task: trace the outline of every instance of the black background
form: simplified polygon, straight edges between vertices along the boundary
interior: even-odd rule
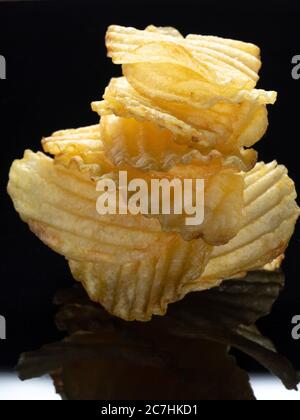
[[[278,90],[279,98],[276,106],[270,108],[270,127],[268,133],[257,147],[261,160],[268,161],[275,159],[288,166],[290,174],[300,187],[299,135],[300,113],[299,99],[300,82],[292,79],[291,75],[293,55],[300,54],[300,8],[295,1],[255,1],[250,3],[227,1],[168,1],[164,0],[116,1],[92,2],[20,2],[0,3],[0,54],[7,59],[7,80],[0,80],[0,179],[1,185],[0,236],[1,240],[0,313],[7,318],[7,341],[0,341],[0,367],[14,366],[21,351],[34,349],[45,343],[59,338],[53,319],[55,308],[52,304],[52,297],[57,289],[73,283],[64,259],[52,252],[30,233],[26,225],[21,222],[6,193],[6,187],[9,168],[13,159],[21,157],[25,148],[40,150],[40,139],[58,129],[80,126],[96,123],[98,118],[90,109],[90,101],[99,99],[110,78],[120,74],[120,68],[113,66],[106,56],[104,37],[107,26],[112,23],[143,28],[149,24],[175,26],[185,34],[194,33],[211,34],[254,42],[262,48],[263,65],[260,86],[267,90]],[[273,338],[279,350],[285,354],[300,368],[300,343],[291,339],[291,318],[300,312],[299,245],[300,233],[299,226],[290,245],[284,267],[287,279],[287,286],[274,308],[272,315],[261,321],[260,326],[267,335]],[[247,358],[238,355],[240,363],[250,369],[257,369],[256,365]]]

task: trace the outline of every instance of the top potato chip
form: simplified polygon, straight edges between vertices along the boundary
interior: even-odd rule
[[[116,64],[122,64],[124,78],[112,79],[105,93],[104,102],[93,102],[93,109],[102,116],[113,114],[123,118],[132,118],[145,123],[149,122],[170,131],[175,142],[186,145],[187,149],[182,152],[183,156],[190,156],[190,152],[199,151],[201,157],[216,151],[222,154],[227,162],[232,161],[238,170],[250,170],[256,162],[256,155],[254,151],[245,151],[244,148],[252,147],[266,132],[268,125],[267,105],[276,102],[277,92],[268,92],[255,88],[258,80],[258,72],[261,66],[259,48],[252,44],[209,36],[189,35],[185,38],[174,28],[159,28],[151,26],[142,31],[136,29],[117,26],[110,26],[106,36],[108,54]],[[127,161],[135,166],[135,162],[144,162],[142,154],[131,155],[130,148],[134,148],[133,141],[126,141],[126,148],[114,139],[113,152],[110,156],[115,164],[119,161]],[[151,156],[152,165],[148,169],[164,169],[171,162],[168,153],[162,157]],[[143,136],[140,142],[144,151],[149,148],[146,143],[151,136]],[[113,139],[103,137],[104,149]],[[175,163],[181,160],[176,158]]]
[[[107,32],[106,41],[109,56],[112,57],[114,63],[124,65],[124,74],[136,89],[146,85],[151,88],[152,96],[157,95],[154,90],[159,89],[159,98],[163,90],[170,100],[188,100],[199,106],[210,106],[223,99],[239,102],[243,100],[244,95],[249,96],[249,92],[243,92],[254,89],[258,80],[258,72],[262,64],[258,57],[259,53],[257,49],[254,55],[240,47],[249,44],[231,41],[231,45],[223,39],[190,35],[186,38],[170,35],[170,28],[166,33],[163,29],[139,31],[133,28],[125,28],[117,26],[111,26]],[[274,103],[276,96],[275,92],[253,91],[250,99],[261,103]],[[133,76],[130,71],[134,64],[140,71]],[[142,83],[145,76],[151,79],[154,84]]]

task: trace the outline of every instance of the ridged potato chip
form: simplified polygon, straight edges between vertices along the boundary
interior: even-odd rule
[[[111,274],[111,267],[96,266],[95,264],[78,263],[73,261],[70,264],[73,275],[83,283],[92,300],[99,301],[109,312],[128,320],[136,319],[144,321],[151,319],[151,313],[157,315],[165,315],[168,304],[181,299],[188,293],[194,291],[200,291],[217,286],[225,279],[244,276],[247,271],[254,271],[271,262],[278,257],[280,261],[292,234],[299,214],[299,209],[295,201],[296,195],[294,183],[287,175],[286,169],[275,162],[267,165],[260,162],[253,171],[244,175],[247,187],[245,191],[244,225],[238,234],[229,244],[215,248],[203,274],[199,279],[180,284],[176,291],[172,282],[172,277],[166,276],[167,284],[161,294],[155,295],[156,302],[149,306],[149,295],[152,296],[140,276],[148,283],[146,279],[153,275],[153,266],[141,262],[137,265],[128,265],[124,271],[114,268],[113,283],[118,285],[108,291],[104,286],[107,273]],[[149,311],[147,315],[143,311],[146,307]],[[273,269],[278,268],[278,264],[274,264]],[[135,305],[130,306],[133,300]],[[123,290],[121,285],[125,285]]]
[[[113,25],[109,27],[106,37],[106,45],[108,50],[108,54],[112,59],[115,64],[141,63],[156,62],[177,64],[190,69],[201,75],[204,81],[219,85],[221,89],[229,85],[231,92],[235,86],[239,90],[246,88],[254,88],[258,78],[257,72],[260,70],[261,63],[258,57],[257,50],[255,55],[251,54],[240,47],[242,43],[231,46],[223,42],[216,37],[212,40],[199,36],[196,38],[192,36],[186,38],[165,34],[163,30],[140,30]],[[147,47],[150,45],[154,47],[161,45],[170,45],[174,52],[147,55],[148,54],[135,54],[142,47]]]
[[[125,78],[113,79],[106,90],[103,102],[94,102],[91,107],[101,116],[106,116],[110,114],[125,118],[132,118],[144,122],[150,122],[168,130],[174,134],[174,141],[180,144],[184,144],[193,150],[199,150],[202,154],[207,155],[212,151],[218,151],[226,157],[234,159],[239,169],[247,169],[255,164],[255,151],[243,151],[243,146],[253,145],[263,136],[268,126],[267,110],[264,106],[251,105],[247,102],[243,104],[218,104],[213,108],[200,111],[185,106],[168,104],[167,109],[155,105],[148,99],[142,96],[129,85]]]
[[[204,269],[197,261],[203,257],[205,259],[212,248],[200,240],[187,243],[178,234],[162,232],[157,220],[148,220],[141,216],[123,215],[106,215],[102,216],[97,213],[96,204],[99,194],[96,190],[96,182],[90,179],[90,176],[74,168],[65,168],[40,152],[36,153],[26,151],[23,159],[13,163],[11,170],[8,191],[21,218],[28,223],[33,232],[52,249],[69,259],[102,264],[104,260],[112,264],[129,263],[152,258],[167,258],[170,264],[178,265],[174,256],[184,255],[194,261],[194,264],[181,265],[182,276],[197,277]]]
[[[217,40],[217,36],[213,41],[204,37],[191,35],[183,38],[166,35],[162,30],[152,31],[140,31],[133,28],[124,28],[112,25],[108,30],[106,40],[108,55],[117,64],[123,64],[123,71],[125,76],[135,89],[144,95],[153,98],[179,102],[185,102],[196,107],[209,107],[218,102],[226,100],[237,102],[241,102],[245,99],[259,102],[260,104],[275,103],[277,93],[254,89],[258,80],[258,72],[261,66],[261,62],[257,57],[241,49]]]
[[[174,141],[186,145],[193,151],[198,150],[201,156],[208,156],[211,151],[217,151],[236,164],[238,170],[249,170],[256,162],[256,153],[252,150],[244,150],[245,147],[251,147],[262,138],[268,126],[268,117],[266,104],[273,104],[276,100],[276,93],[255,89],[261,64],[259,57],[260,53],[258,48],[252,44],[219,38],[190,35],[185,38],[177,31],[172,28],[158,28],[151,26],[142,31],[118,26],[112,26],[107,30],[106,41],[108,55],[117,64],[122,64],[125,78],[113,79],[106,90],[103,102],[93,103],[93,109],[102,116],[113,114],[120,117],[153,123],[172,132],[174,136]],[[143,151],[147,148],[145,135],[139,143],[142,143],[141,152],[131,157],[130,144],[114,144],[111,158],[116,165],[119,160],[128,161],[132,164],[143,162]],[[161,157],[153,161],[152,169],[159,166]],[[172,162],[167,154],[164,161]]]
[[[217,158],[222,160],[224,168],[236,168],[246,171],[254,165],[256,160],[256,152],[252,149],[245,149],[236,147],[234,153],[229,147],[229,152],[224,152],[213,150],[207,154],[186,145],[174,134],[169,130],[161,128],[153,123],[144,121],[139,121],[133,118],[121,118],[114,115],[106,115],[101,118],[100,129],[100,135],[106,155],[115,166],[128,165],[146,171],[167,171],[177,164],[181,163],[186,164],[196,161],[206,163]]]
[[[179,300],[194,281],[194,276],[190,275],[190,267],[205,267],[209,254],[203,243],[187,242],[182,241],[185,246],[173,246],[158,257],[150,258],[145,258],[138,261],[122,265],[109,263],[104,261],[98,264],[70,260],[70,268],[75,279],[81,282],[92,300],[100,303],[112,314],[129,321],[149,321],[154,314],[163,315],[166,311],[168,303]]]
[[[238,233],[242,221],[244,181],[243,176],[232,169],[223,167],[221,158],[217,157],[206,162],[193,162],[189,164],[178,164],[166,172],[135,170],[129,167],[125,168],[128,182],[138,179],[146,182],[148,193],[147,197],[148,211],[147,217],[159,219],[163,231],[179,233],[186,241],[201,238],[209,245],[222,245],[227,243]],[[200,214],[203,207],[204,218],[203,222],[188,226],[186,219],[192,217],[185,212],[184,194],[188,193],[182,188],[188,180],[192,184],[191,189],[193,205],[196,209],[192,216],[194,218]],[[159,200],[152,198],[152,184],[154,179],[157,184],[161,182]],[[109,174],[105,174],[103,178],[111,178],[118,185],[120,172],[117,167]],[[174,211],[178,204],[178,196],[174,196],[179,187],[182,197],[182,205],[179,214]],[[160,202],[158,214],[151,212],[152,200]],[[163,198],[167,198],[167,201],[171,211],[167,214],[162,211]],[[197,180],[204,181],[203,200],[202,202],[200,189],[196,185]],[[136,192],[127,192],[129,200]],[[175,179],[178,184],[173,184]]]
[[[283,166],[278,166],[276,162],[268,164],[258,163],[254,170],[244,175],[246,187],[244,194],[245,204],[243,225],[238,235],[227,245],[215,248],[209,263],[201,280],[210,281],[228,279],[247,272],[262,268],[269,269],[279,269],[283,255],[294,230],[295,224],[299,216],[299,209],[295,200],[297,196],[294,183],[287,175],[287,169]]]
[[[42,140],[42,145],[45,152],[55,156],[55,163],[59,163],[67,167],[72,167],[77,168],[82,172],[86,172],[92,177],[96,179],[100,177],[105,173],[112,171],[114,167],[105,154],[105,149],[100,137],[100,124],[74,129],[70,129],[58,131],[47,137]]]
[[[83,127],[76,129],[61,130],[53,133],[50,137],[43,138],[42,143],[43,148],[45,152],[57,156],[64,153],[65,154],[75,155],[79,153],[91,151],[103,151],[103,145],[100,139],[99,124],[91,126]]]
[[[159,127],[153,123],[149,122],[142,122],[132,118],[121,118],[114,115],[109,115],[101,117],[100,130],[100,134],[106,154],[116,166],[127,164],[138,169],[147,170],[167,170],[179,162],[187,162],[192,160],[196,153],[185,145],[178,144],[174,138],[174,134],[170,131]],[[198,152],[199,158],[205,159],[205,157]]]

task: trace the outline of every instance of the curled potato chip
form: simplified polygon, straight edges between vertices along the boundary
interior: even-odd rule
[[[254,151],[243,151],[243,145],[252,145],[262,137],[268,126],[267,109],[261,105],[254,105],[246,102],[242,104],[216,104],[213,108],[204,110],[200,114],[197,110],[184,106],[179,105],[157,106],[147,98],[142,96],[129,85],[125,78],[113,79],[106,90],[103,102],[93,102],[92,107],[99,115],[104,116],[111,114],[125,118],[133,118],[140,121],[152,123],[173,133],[175,142],[186,145],[193,150],[199,150],[201,154],[206,155],[215,150],[221,153],[225,158],[232,157],[235,161],[239,169],[247,170],[255,164],[256,155]]]
[[[219,157],[223,162],[224,167],[236,168],[240,170],[246,171],[252,168],[256,161],[256,152],[252,149],[245,149],[236,145],[224,144],[209,152],[202,152],[186,144],[182,144],[182,140],[169,130],[161,128],[153,123],[144,121],[139,121],[133,118],[121,118],[114,115],[106,115],[101,118],[100,129],[100,134],[107,157],[117,166],[127,164],[138,169],[149,170],[167,171],[177,164],[182,163],[186,164],[192,161],[206,162]],[[258,136],[259,125],[255,126],[251,124],[244,131],[244,142]],[[266,114],[263,118],[267,118]]]
[[[217,83],[220,87],[225,85],[231,83],[231,87],[235,84],[240,89],[244,87],[253,88],[258,80],[257,73],[261,65],[258,55],[257,47],[254,55],[239,46],[247,43],[238,43],[229,45],[221,39],[219,43],[217,36],[214,40],[199,36],[190,36],[186,38],[175,37],[161,30],[154,31],[149,29],[144,31],[114,25],[108,28],[106,39],[106,43],[109,55],[115,64],[136,63],[138,58],[135,53],[141,47],[151,45],[156,45],[169,44],[173,50],[182,51],[176,60],[176,53],[172,54],[161,54],[155,57],[155,54],[140,56],[139,62],[150,62],[151,60],[160,62],[177,63],[182,66],[186,66],[199,73],[206,80],[213,83]],[[236,80],[233,82],[233,76]]]
[[[159,100],[162,98],[167,101],[188,104],[198,109],[209,108],[219,102],[240,103],[247,100],[261,105],[274,104],[278,95],[274,91],[267,92],[260,89],[251,89],[235,87],[233,82],[225,87],[220,88],[219,86],[205,82],[190,70],[183,68],[179,65],[170,65],[168,62],[164,63],[162,58],[157,62],[143,62],[123,65],[123,73],[131,85],[142,94],[154,100]],[[151,54],[155,57],[160,57],[162,46],[155,46],[149,45],[146,47],[142,47],[134,53],[139,53],[147,56]],[[165,45],[166,55],[174,53],[172,48],[168,51]],[[233,81],[235,76],[232,75]]]
[[[92,177],[96,179],[103,175],[103,173],[110,172],[113,168],[113,166],[105,154],[103,143],[100,138],[100,127],[99,124],[90,126],[74,129],[61,130],[54,133],[50,136],[42,140],[42,145],[45,152],[55,156],[55,162],[61,164],[66,167],[72,167],[77,168],[82,172],[86,172]]]
[[[87,175],[74,168],[66,168],[59,164],[55,164],[53,160],[40,153],[36,154],[30,151],[26,151],[23,159],[14,162],[11,169],[8,190],[13,200],[17,210],[25,220],[30,222],[33,226],[41,226],[41,234],[47,240],[47,232],[49,232],[49,245],[56,251],[63,254],[68,258],[78,258],[82,252],[85,259],[85,254],[97,259],[97,255],[103,253],[122,259],[128,262],[135,256],[142,257],[147,250],[154,253],[159,252],[157,248],[159,241],[162,239],[158,223],[145,222],[143,217],[137,225],[137,230],[133,229],[131,237],[129,227],[136,224],[137,220],[131,216],[126,217],[114,215],[109,215],[100,217],[96,210],[96,201],[99,195],[96,190],[96,183]],[[67,240],[60,240],[60,230]],[[120,246],[120,255],[115,254]],[[62,244],[63,250],[59,249]]]
[[[164,287],[168,287],[165,276],[168,276],[172,289],[167,292],[175,300],[181,286],[198,276],[204,268],[211,249],[201,241],[184,242],[178,235],[161,232],[158,222],[135,216],[99,216],[96,212],[96,194],[95,183],[86,176],[75,169],[66,169],[41,153],[35,154],[27,150],[23,160],[14,162],[11,170],[8,190],[14,202],[16,209],[38,237],[49,246],[69,259],[77,261],[70,264],[76,277],[76,267],[83,266],[92,271],[100,267],[105,274],[104,283],[94,284],[94,293],[104,292],[103,303],[108,308],[113,304],[114,288],[119,286],[114,280],[130,282],[131,277],[127,278],[128,274],[135,272],[136,290],[140,294],[136,299],[136,306],[131,315],[128,305],[123,310],[125,291],[121,282],[119,291],[121,299],[115,301],[116,307],[110,308],[124,318],[148,319],[157,304],[158,297]],[[128,283],[127,293],[134,295],[133,285]],[[86,289],[93,295],[92,287],[89,282]],[[134,304],[126,299],[126,303]],[[120,264],[125,264],[121,269]]]
[[[232,169],[223,167],[221,158],[217,156],[210,160],[203,162],[194,161],[189,164],[178,164],[166,172],[151,171],[147,172],[130,168],[126,169],[127,178],[129,182],[135,179],[146,181],[148,190],[147,203],[149,208],[147,217],[159,219],[163,231],[179,233],[185,241],[201,238],[210,245],[222,245],[229,242],[238,232],[242,221],[244,179],[241,174]],[[193,183],[191,187],[194,210],[192,216],[195,224],[189,225],[186,220],[191,218],[191,214],[186,213],[186,197],[188,193],[185,186],[186,181]],[[159,199],[152,197],[152,186],[153,180],[161,185]],[[105,174],[104,177],[113,179],[118,186],[120,170],[116,168],[109,174]],[[162,203],[166,198],[171,211],[167,214],[162,211]],[[158,213],[151,212],[153,200],[160,203]],[[181,195],[181,208],[178,212],[178,195],[175,198],[175,190],[178,194],[178,187]],[[197,185],[199,180],[204,182],[203,201],[201,195],[202,193]],[[195,219],[200,217],[203,208],[204,220],[198,223]],[[128,198],[136,194],[128,192]]]
[[[213,139],[213,134],[205,130],[201,132],[190,125],[180,120],[161,109],[152,105],[151,101],[141,95],[131,87],[125,78],[112,79],[106,90],[104,97],[104,101],[92,103],[92,109],[101,116],[113,114],[126,118],[134,118],[138,120],[152,122],[163,128],[168,129],[177,136],[182,138],[182,142],[190,142],[194,139],[202,142],[204,146],[209,146],[209,138]]]
[[[254,89],[258,79],[258,73],[261,63],[258,58],[241,49],[222,42],[218,43],[216,36],[212,42],[201,36],[188,36],[186,39],[167,35],[161,30],[153,31],[141,31],[130,28],[113,26],[108,29],[106,40],[108,54],[116,64],[123,64],[124,75],[133,87],[141,93],[154,99],[163,98],[170,101],[184,102],[197,107],[208,107],[223,101],[241,102],[245,100],[256,101],[260,104],[275,103],[277,93]]]
[[[187,242],[183,241],[182,246],[172,246],[161,255],[153,258],[146,258],[122,265],[114,264],[104,261],[100,264],[74,261],[70,260],[70,267],[74,278],[82,283],[92,300],[100,303],[112,314],[129,321],[137,320],[142,321],[149,321],[154,314],[161,315],[165,314],[168,303],[179,300],[186,291],[194,282],[194,277],[190,275],[190,267],[205,267],[209,254],[206,247],[203,243]]]
[[[249,271],[253,271],[267,265],[265,269],[277,269],[280,265],[283,255],[294,230],[295,224],[299,216],[299,209],[295,200],[297,195],[293,181],[287,176],[287,169],[283,166],[278,166],[275,161],[267,165],[259,163],[254,170],[245,175],[245,181],[246,187],[244,195],[245,199],[244,218],[243,225],[238,235],[227,245],[215,248],[209,263],[201,279],[213,283],[217,279],[221,280],[231,278]]]
[[[199,150],[201,155],[207,156],[212,151],[217,151],[236,164],[237,169],[246,171],[252,168],[256,161],[255,151],[243,149],[252,146],[265,134],[268,124],[266,104],[273,104],[276,100],[277,93],[255,89],[261,64],[259,57],[259,50],[256,46],[238,41],[192,35],[185,38],[173,28],[157,28],[152,26],[143,31],[113,25],[107,30],[106,42],[109,56],[118,64],[122,64],[125,78],[113,79],[106,90],[103,102],[93,103],[93,109],[102,116],[113,114],[120,117],[153,123],[172,132],[174,136],[174,141],[186,145],[194,151]],[[123,142],[122,146],[112,148],[117,151],[117,159],[134,162]],[[143,162],[142,152],[135,158],[136,162]],[[114,153],[110,158],[116,163]],[[146,149],[145,138],[142,149]]]
[[[76,129],[61,130],[54,133],[49,137],[47,137],[42,140],[42,144],[44,151],[53,155],[68,154],[76,154],[89,151],[103,151],[103,145],[100,139],[99,130],[99,124],[91,126],[89,126]]]
[[[101,117],[100,130],[100,135],[106,155],[114,165],[118,166],[127,165],[146,171],[167,171],[177,164],[181,163],[186,164],[196,161],[202,162],[204,164],[217,158],[223,161],[223,167],[238,168],[242,170],[248,170],[254,163],[256,159],[256,153],[252,150],[236,150],[236,156],[230,156],[215,150],[205,154],[185,144],[180,144],[180,140],[169,130],[161,128],[151,122],[142,122],[132,118],[121,118],[114,115],[109,115]]]

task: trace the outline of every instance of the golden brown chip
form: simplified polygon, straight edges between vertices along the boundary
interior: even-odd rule
[[[216,37],[212,39],[205,37],[188,36],[187,38],[176,37],[160,31],[147,30],[143,31],[132,28],[127,28],[119,26],[110,26],[107,32],[106,39],[108,54],[112,59],[115,64],[136,63],[137,58],[135,54],[136,50],[143,46],[165,44],[170,44],[175,50],[180,48],[186,52],[185,57],[180,55],[179,64],[188,66],[194,70],[200,72],[205,79],[223,86],[232,82],[233,75],[235,78],[235,82],[239,88],[246,86],[253,89],[258,79],[257,73],[261,65],[258,55],[258,49],[245,43],[237,42],[236,43],[220,39]],[[151,54],[140,58],[139,62],[150,62],[152,59],[163,63],[165,59],[175,61],[172,54],[162,55],[156,56]],[[192,60],[188,59],[183,59],[189,56],[195,59],[196,66],[191,64]],[[255,55],[251,52],[255,49]]]
[[[136,179],[146,181],[148,193],[147,202],[149,210],[147,217],[159,219],[163,231],[179,233],[185,241],[189,241],[200,237],[210,245],[222,245],[229,242],[239,231],[242,220],[244,177],[232,169],[223,167],[221,158],[217,156],[205,162],[194,161],[189,164],[179,164],[174,166],[167,172],[150,171],[146,172],[126,167],[126,175],[129,182]],[[188,193],[185,186],[186,181],[192,183],[192,189],[193,207],[197,205],[197,209],[192,216],[194,225],[187,224],[187,218],[192,217],[186,213],[184,201]],[[118,185],[120,170],[116,167],[110,174],[106,174],[104,178],[111,178]],[[160,185],[159,201],[156,194],[152,200],[152,188],[153,180]],[[178,195],[175,199],[175,193],[179,189],[181,196],[181,209],[178,214],[174,211],[176,203],[178,208]],[[163,197],[167,199],[168,204],[171,211],[167,214],[162,211],[162,205]],[[158,213],[151,212],[152,201],[160,203],[160,209]],[[200,188],[195,185],[198,180],[204,181],[203,202]],[[196,223],[195,218],[200,215],[202,207],[204,212],[204,220]],[[135,194],[128,192],[128,198]]]
[[[275,161],[267,165],[261,163],[257,165],[255,169],[245,176],[246,189],[244,195],[245,199],[244,222],[239,234],[227,245],[215,248],[210,261],[201,280],[212,281],[213,285],[216,279],[221,280],[231,278],[241,273],[258,269],[270,263],[266,268],[278,268],[286,248],[294,230],[295,224],[299,216],[299,209],[295,200],[297,196],[294,183],[287,175],[287,169],[283,166],[278,166]]]
[[[86,172],[92,177],[96,179],[100,177],[105,173],[109,172],[113,169],[113,165],[105,155],[103,143],[100,138],[100,127],[98,123],[97,125],[90,126],[74,129],[63,130],[55,132],[49,137],[43,139],[42,144],[44,151],[54,156],[55,158],[55,163],[58,163],[66,167],[72,167],[77,168],[82,172]]]
[[[45,152],[56,156],[64,153],[67,154],[74,155],[90,151],[92,152],[97,151],[103,151],[103,145],[100,139],[100,128],[98,123],[97,125],[89,126],[76,129],[61,130],[54,133],[49,137],[43,138],[42,143],[43,148]]]
[[[256,163],[256,155],[254,151],[245,151],[243,147],[251,147],[265,135],[268,124],[266,105],[276,102],[277,93],[255,89],[261,64],[259,57],[259,49],[252,44],[214,37],[190,35],[185,38],[173,28],[158,28],[151,26],[142,31],[118,26],[111,26],[107,32],[106,41],[108,52],[114,63],[122,64],[125,78],[113,79],[105,92],[104,101],[93,103],[93,109],[102,116],[113,114],[123,118],[152,123],[171,132],[175,142],[185,145],[194,152],[199,150],[201,155],[207,156],[212,151],[221,153],[225,159],[229,158],[236,166],[237,170],[249,170]],[[116,165],[118,160],[124,160],[135,166],[135,162],[143,162],[143,152],[132,156],[129,147],[115,143],[110,157]],[[157,157],[150,169],[163,168]],[[142,137],[142,150],[147,149],[147,136]],[[168,152],[163,160],[168,161]],[[126,142],[126,146],[133,146]]]
[[[204,110],[200,113],[195,109],[186,106],[165,104],[158,106],[154,105],[150,100],[142,96],[129,85],[125,78],[112,79],[110,84],[105,93],[103,102],[93,102],[92,107],[99,115],[104,116],[111,114],[128,119],[132,118],[144,122],[150,122],[173,133],[175,143],[184,144],[193,150],[199,150],[203,155],[207,155],[212,151],[219,151],[225,158],[232,157],[239,169],[249,169],[255,162],[255,151],[243,152],[243,146],[253,145],[262,137],[268,126],[267,112],[264,106],[251,104],[247,102],[240,104],[216,104],[213,108]]]
[[[32,225],[34,230],[40,229],[40,233],[53,249],[69,258],[80,259],[92,258],[89,261],[95,261],[103,255],[107,254],[112,258],[120,259],[126,262],[136,258],[143,258],[147,252],[156,254],[160,252],[160,243],[167,244],[175,235],[162,234],[158,222],[146,220],[141,217],[114,215],[100,216],[96,210],[96,202],[99,194],[96,190],[96,182],[92,181],[89,176],[79,171],[75,168],[65,168],[43,154],[26,151],[23,159],[14,162],[11,169],[8,190],[21,217]]]
[[[205,267],[209,254],[207,247],[200,241],[184,242],[170,245],[160,256],[152,258],[145,258],[138,261],[121,265],[103,261],[99,264],[74,261],[70,261],[70,267],[74,278],[81,282],[92,300],[101,303],[110,313],[129,321],[137,320],[142,321],[149,321],[153,315],[165,315],[169,302],[174,302],[181,299],[195,283],[191,273],[195,268],[198,272],[199,267]]]
[[[100,130],[100,135],[106,155],[114,165],[118,166],[127,165],[146,171],[167,171],[177,164],[181,163],[188,164],[194,161],[202,162],[204,165],[217,158],[222,159],[224,168],[238,168],[242,170],[247,170],[254,165],[256,158],[256,153],[252,150],[236,150],[235,156],[227,155],[215,150],[205,154],[184,144],[180,144],[180,140],[169,130],[160,127],[151,122],[142,122],[132,118],[121,118],[114,115],[109,115],[101,117]]]
[[[88,270],[84,279],[88,292],[95,298],[95,293],[102,292],[99,298],[109,311],[109,303],[115,294],[128,295],[132,297],[127,299],[130,305],[118,310],[124,303],[122,299],[110,310],[122,317],[130,319],[149,319],[159,302],[160,295],[165,286],[167,289],[166,296],[171,295],[174,301],[186,283],[198,277],[203,271],[212,248],[200,240],[186,242],[177,233],[163,233],[157,220],[149,220],[141,216],[121,215],[112,215],[100,216],[95,209],[98,195],[95,182],[86,175],[77,170],[63,167],[41,153],[27,151],[23,159],[14,163],[11,169],[8,191],[21,218],[28,223],[32,231],[48,246],[68,259],[77,262],[71,267],[82,267],[83,271]],[[133,291],[136,286],[141,296],[136,298],[137,306],[140,299],[145,299],[142,309],[138,307],[134,309],[135,297]],[[88,276],[99,269],[104,274],[103,280],[96,284],[96,280]],[[119,278],[119,284],[113,281]]]

